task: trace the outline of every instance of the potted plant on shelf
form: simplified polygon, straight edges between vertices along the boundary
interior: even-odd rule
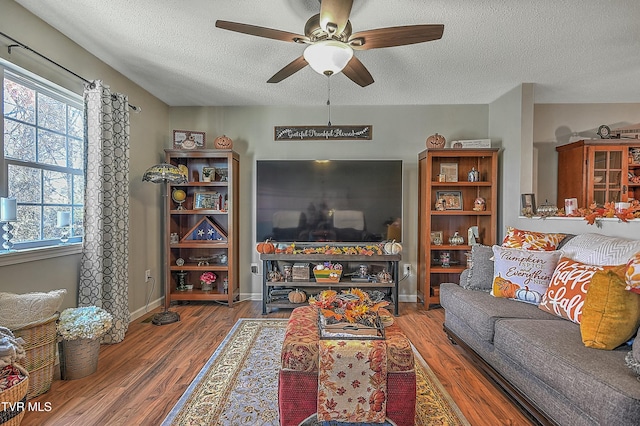
[[[217,277],[215,273],[211,272],[204,272],[200,277],[201,287],[203,291],[211,291],[213,287],[213,283],[216,281]]]
[[[103,309],[95,306],[68,308],[61,313],[57,327],[60,338],[60,357],[61,375],[64,380],[74,380],[90,375],[96,371],[100,346],[100,339],[112,326],[113,316]]]

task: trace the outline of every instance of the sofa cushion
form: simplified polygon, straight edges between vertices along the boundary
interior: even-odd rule
[[[461,285],[465,288],[477,290],[489,291],[491,288],[491,283],[493,278],[494,264],[492,259],[493,255],[492,247],[477,244],[472,246],[471,255],[471,266],[468,270],[468,273],[466,281],[463,280],[461,275]]]
[[[532,319],[561,320],[557,317],[541,311],[534,305],[522,303],[511,300],[494,298],[488,292],[468,290],[451,283],[443,283],[440,287],[440,304],[446,311],[450,311],[467,323],[470,328],[484,341],[492,342],[494,335],[494,323],[501,318],[519,318]]]
[[[67,289],[60,289],[45,293],[41,292],[23,293],[25,294],[4,293],[0,292],[0,325],[15,330],[50,318],[59,310]]]
[[[640,294],[640,251],[633,256],[629,260],[626,265],[625,276],[626,285],[626,289]]]
[[[640,387],[635,375],[625,364],[624,359],[628,349],[621,348],[611,351],[601,351],[586,347],[582,344],[579,326],[569,321],[554,321],[507,319],[500,319],[496,324],[494,346],[497,352],[507,357],[521,367],[522,372],[536,377],[565,396],[583,411],[595,419],[599,419],[599,424],[634,424],[631,419],[640,419]]]
[[[561,241],[565,238],[566,234],[558,233],[545,233],[522,230],[511,227],[507,227],[507,232],[501,246],[505,247],[541,251],[551,251],[556,250]]]
[[[627,265],[623,265],[614,269],[596,272],[591,280],[585,299],[580,327],[583,343],[589,347],[610,350],[620,346],[634,336],[640,324],[640,295],[625,290],[625,283],[622,275]]]
[[[640,240],[632,240],[623,238],[606,236],[599,234],[588,233],[578,235],[573,238],[562,247],[565,256],[579,262],[594,265],[603,265],[614,266],[624,264],[636,253],[640,252]]]
[[[561,256],[561,251],[536,251],[501,247],[496,245],[493,246],[494,260],[493,286],[491,294],[496,297],[504,297],[537,305],[546,291],[557,264]]]
[[[581,320],[584,301],[590,281],[595,273],[605,269],[605,267],[582,263],[565,257],[562,257],[555,270],[548,288],[539,306],[540,309],[579,324]]]

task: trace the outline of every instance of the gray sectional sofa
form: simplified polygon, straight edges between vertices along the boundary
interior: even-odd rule
[[[640,336],[635,340],[633,349],[628,345],[612,350],[600,350],[587,347],[583,344],[579,325],[541,310],[535,305],[492,296],[485,290],[492,286],[489,282],[485,289],[465,288],[456,284],[442,284],[440,288],[440,302],[445,311],[444,329],[452,341],[466,349],[478,362],[479,366],[514,398],[540,423],[560,425],[640,425],[640,378],[628,365],[624,357],[640,356]]]

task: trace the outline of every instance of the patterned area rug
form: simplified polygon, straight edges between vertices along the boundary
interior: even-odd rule
[[[162,426],[195,425],[278,425],[278,371],[281,351],[287,323],[287,319],[241,319],[236,324],[190,385],[164,421]],[[423,359],[414,348],[416,360],[417,391],[416,426],[436,425],[469,425],[457,407]]]

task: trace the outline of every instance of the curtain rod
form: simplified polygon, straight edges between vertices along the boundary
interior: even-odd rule
[[[17,44],[11,44],[7,46],[8,53],[11,54],[11,50],[15,47],[22,48],[31,52],[43,59],[72,75],[86,83],[88,85],[92,85],[93,83],[76,73],[51,59],[38,52],[8,35],[0,31],[0,35],[10,40]],[[141,112],[141,108],[131,104],[129,104],[130,109],[131,109],[135,112]]]

